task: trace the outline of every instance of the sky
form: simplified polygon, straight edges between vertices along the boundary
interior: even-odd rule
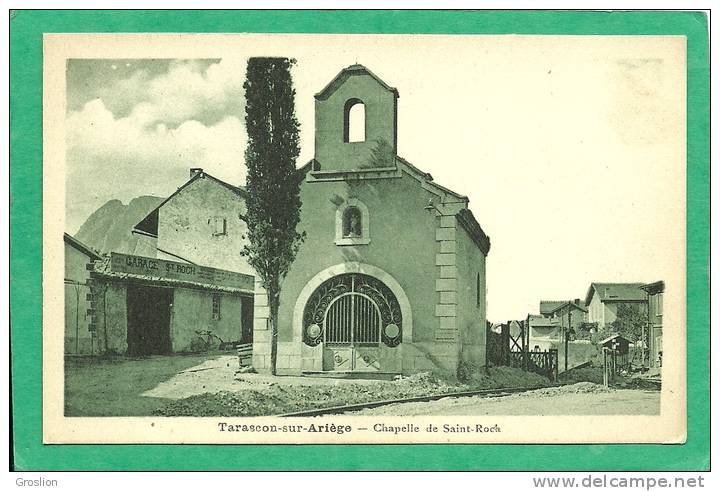
[[[360,62],[398,91],[398,154],[432,175],[438,183],[469,197],[471,209],[493,244],[487,262],[488,318],[495,323],[537,312],[539,300],[584,298],[591,281],[648,282],[671,277],[684,250],[685,100],[684,43],[670,37],[402,36],[314,36],[224,36],[180,41],[176,49],[156,49],[152,42],[126,49],[116,45],[101,57],[68,59],[66,66],[66,230],[73,234],[93,211],[112,198],[126,202],[140,195],[167,196],[188,179],[190,167],[201,167],[211,174],[235,184],[243,184],[245,144],[243,82],[248,56],[286,56],[298,59],[292,73],[296,89],[296,111],[301,127],[299,167],[313,157],[314,96],[344,67]]]

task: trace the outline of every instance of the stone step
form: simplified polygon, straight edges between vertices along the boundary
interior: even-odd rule
[[[353,379],[376,380],[391,380],[400,375],[399,373],[381,372],[344,371],[305,371],[301,374],[306,377],[323,378]]]

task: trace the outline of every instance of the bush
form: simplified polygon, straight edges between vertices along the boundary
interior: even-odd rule
[[[598,329],[598,324],[595,322],[591,323],[587,322],[582,322],[574,332],[575,336],[574,339],[579,340],[592,340],[593,336],[593,333],[596,333]]]
[[[461,383],[467,383],[474,379],[476,375],[481,369],[474,363],[468,361],[462,360],[458,365],[456,374],[457,380]]]

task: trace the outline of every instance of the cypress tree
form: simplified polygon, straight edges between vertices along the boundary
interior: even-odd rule
[[[248,194],[246,220],[248,228],[248,243],[244,246],[242,253],[254,269],[267,293],[271,334],[270,370],[274,376],[277,370],[278,314],[282,284],[305,236],[296,230],[300,217],[301,202],[299,194],[302,177],[295,167],[296,160],[299,154],[299,124],[295,115],[294,100],[295,92],[290,71],[295,62],[292,58],[255,58],[248,59],[245,84],[246,114],[245,120],[248,140],[245,156],[247,171],[246,187]]]

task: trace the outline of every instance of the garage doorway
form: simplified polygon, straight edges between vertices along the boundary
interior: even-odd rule
[[[248,343],[252,343],[253,339],[254,308],[254,298],[251,296],[243,296],[241,299],[241,343],[245,344]]]
[[[127,333],[128,355],[133,356],[142,356],[158,354],[167,354],[171,352],[170,326],[170,316],[173,297],[173,290],[169,288],[150,287],[132,284],[127,285]]]

